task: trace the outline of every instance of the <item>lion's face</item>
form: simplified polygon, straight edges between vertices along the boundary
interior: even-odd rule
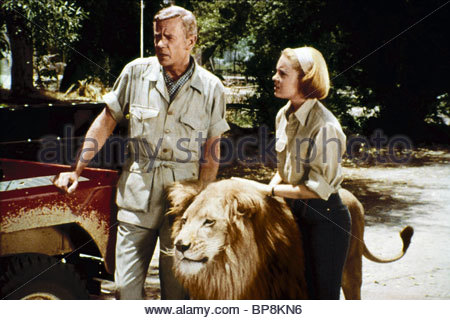
[[[235,256],[236,252],[232,247],[240,247],[249,252],[256,250],[254,244],[254,234],[251,219],[254,213],[260,206],[261,195],[253,190],[243,190],[243,186],[240,182],[228,180],[209,184],[205,189],[194,183],[176,184],[169,193],[169,198],[173,206],[170,212],[176,216],[172,232],[175,248],[174,258],[175,264],[175,269],[179,275],[187,277],[198,274],[207,267],[213,268],[216,263],[224,263],[224,259],[230,260],[230,256]],[[248,248],[245,246],[252,246],[252,249]]]
[[[172,230],[172,238],[174,242],[174,271],[176,277],[194,299],[305,299],[305,283],[303,273],[303,258],[298,230],[292,215],[286,205],[271,197],[265,195],[253,188],[251,184],[234,180],[221,180],[207,185],[204,189],[200,182],[177,182],[169,190],[168,197],[172,206],[168,214],[176,217]]]
[[[214,199],[205,206],[201,205],[204,203],[204,197],[198,197],[193,201],[192,205],[188,208],[177,222],[173,233],[177,235],[174,239],[175,249],[175,259],[179,272],[189,275],[197,274],[203,268],[214,260],[216,256],[220,254],[226,244],[228,220],[224,213],[220,199]]]

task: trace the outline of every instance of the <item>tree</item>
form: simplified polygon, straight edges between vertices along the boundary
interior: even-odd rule
[[[66,47],[78,39],[78,31],[82,21],[85,16],[84,12],[72,2],[61,0],[48,1],[40,0],[4,0],[0,5],[0,11],[1,15],[0,22],[1,25],[6,24],[7,32],[9,39],[12,58],[11,85],[11,96],[23,96],[34,92],[33,79],[33,55],[40,56],[49,52],[61,51],[64,54],[69,49]]]
[[[342,31],[339,28],[329,7],[329,2],[316,0],[290,1],[266,1],[248,0],[252,8],[246,27],[250,36],[250,49],[254,55],[247,64],[247,73],[256,78],[259,88],[256,96],[249,101],[260,110],[258,114],[259,121],[273,128],[276,113],[284,102],[274,97],[273,92],[273,83],[272,79],[277,61],[280,56],[282,50],[289,47],[294,48],[307,45],[312,46],[320,50],[326,58],[332,78],[335,70],[334,66],[342,49],[342,45],[340,41]],[[339,106],[341,110],[331,102],[330,106],[340,113],[345,113],[347,106]],[[340,84],[334,82],[335,86]]]
[[[210,57],[224,52],[224,50],[233,48],[241,39],[245,32],[249,13],[251,10],[251,5],[248,1],[234,0],[208,2],[200,0],[192,0],[190,3],[197,18],[199,29],[199,33],[197,49],[201,51],[201,64],[208,63]]]
[[[64,74],[60,90],[65,91],[78,80],[98,78],[106,85],[111,85],[127,63],[139,57],[140,1],[136,0],[79,0],[78,4],[90,15],[84,22],[80,34],[80,40],[74,45],[74,49],[69,53],[67,65]],[[144,1],[144,56],[154,54],[153,43],[153,16],[162,6],[162,1]]]
[[[60,89],[65,91],[73,83],[80,79],[98,77],[107,85],[112,84],[126,63],[138,57],[139,51],[139,1],[117,0],[113,2],[106,0],[85,0],[78,3],[85,11],[90,13],[81,30],[81,39],[75,46],[75,51],[71,52]],[[245,30],[247,18],[251,6],[245,1],[234,0],[210,2],[198,0],[164,1],[155,1],[144,1],[145,6],[144,17],[144,48],[145,56],[154,54],[153,39],[153,16],[162,8],[172,3],[193,11],[197,18],[199,29],[199,40],[195,48],[201,52],[200,64],[207,63],[212,54],[217,54],[237,43]]]
[[[346,32],[343,40],[348,59],[341,59],[337,66],[343,71],[354,62],[362,59],[357,65],[346,73],[348,84],[357,90],[369,108],[379,105],[381,109],[379,118],[369,121],[368,131],[379,128],[390,134],[405,134],[418,141],[429,140],[430,127],[424,120],[444,105],[448,114],[448,95],[450,88],[448,77],[450,70],[449,58],[450,54],[450,33],[448,27],[448,19],[450,8],[446,1],[432,0],[428,1],[408,0],[382,1],[376,0],[362,2],[354,0],[346,2],[346,5],[336,9],[335,13],[339,18],[340,25]],[[448,127],[447,136],[440,139],[448,142]]]
[[[282,0],[269,1],[245,0],[229,6],[234,11],[243,13],[239,28],[234,27],[235,20],[230,24],[219,8],[226,7],[222,1],[198,6],[197,16],[206,28],[206,36],[211,35],[211,40],[201,44],[211,48],[216,44],[231,45],[227,40],[229,33],[233,34],[232,39],[247,38],[253,56],[246,65],[248,75],[256,77],[259,88],[257,93],[250,102],[260,110],[259,117],[261,122],[273,127],[275,114],[283,102],[273,97],[273,83],[271,79],[276,63],[282,50],[287,47],[293,48],[306,45],[315,47],[323,53],[328,65],[332,82],[332,89],[325,103],[340,119],[346,128],[363,129],[370,135],[373,129],[380,128],[391,135],[403,134],[419,141],[427,140],[431,127],[423,120],[436,116],[437,111],[449,115],[449,95],[450,87],[446,78],[449,73],[450,35],[447,26],[450,7],[444,0],[420,1],[416,0],[364,1],[352,0],[344,2],[337,1],[307,0],[296,1]],[[369,109],[380,108],[380,115],[364,124],[357,124],[347,111],[354,106],[365,107]],[[449,139],[447,127],[441,140],[445,141]]]

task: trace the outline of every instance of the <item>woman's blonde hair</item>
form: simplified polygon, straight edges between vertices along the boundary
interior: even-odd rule
[[[307,50],[312,60],[311,67],[307,70],[303,70],[295,50],[299,49],[285,48],[282,53],[292,64],[293,68],[299,72],[299,90],[303,97],[309,99],[316,98],[320,100],[327,97],[330,87],[330,80],[327,65],[322,55],[317,49],[310,47],[302,47],[301,50]]]

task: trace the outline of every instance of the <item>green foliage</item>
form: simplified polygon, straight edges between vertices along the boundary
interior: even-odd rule
[[[53,52],[61,52],[66,53],[71,49],[67,46],[79,40],[79,31],[83,20],[87,17],[87,13],[77,6],[73,1],[55,0],[50,1],[40,0],[3,0],[0,8],[5,15],[15,15],[21,17],[24,21],[23,29],[18,32],[23,32],[23,36],[30,37],[33,39],[34,48],[38,56]]]
[[[313,46],[322,52],[330,70],[332,88],[324,104],[336,114],[347,132],[354,133],[381,128],[388,134],[398,133],[423,135],[425,122],[440,123],[450,114],[448,96],[450,89],[447,78],[449,73],[450,35],[447,27],[450,5],[445,6],[445,0],[366,0],[331,1],[319,0],[224,0],[211,1],[195,0],[161,1],[145,0],[145,55],[153,55],[152,18],[157,11],[171,2],[194,11],[199,24],[199,40],[196,48],[201,51],[203,64],[212,56],[219,57],[226,51],[250,52],[244,66],[240,65],[238,70],[255,79],[258,89],[248,101],[258,111],[257,122],[273,127],[275,115],[285,101],[274,98],[272,76],[281,51],[288,47]],[[32,38],[38,55],[63,51],[68,61],[62,87],[66,89],[77,80],[98,76],[107,84],[111,84],[127,62],[139,56],[139,1],[111,0],[3,0],[0,4],[0,27],[9,15],[24,16],[23,35]],[[369,113],[376,108],[380,109],[378,118],[353,117],[347,112],[354,107],[361,107]],[[7,49],[7,43],[0,36],[0,48]],[[72,44],[75,50],[68,51],[66,44]]]
[[[214,55],[222,54],[225,49],[230,49],[240,41],[246,29],[248,15],[251,9],[251,4],[247,1],[234,0],[220,1],[213,1],[191,0],[190,3],[197,18],[199,29],[199,34],[197,48],[202,51],[202,61],[206,62],[210,56]]]
[[[256,118],[255,109],[241,108],[239,109],[228,109],[227,111],[226,118],[227,122],[236,124],[238,126],[242,128],[250,128],[254,127],[254,125],[257,119]]]
[[[234,49],[241,45],[240,50],[248,50],[252,53],[251,57],[245,64],[245,74],[255,78],[258,86],[256,94],[249,98],[247,102],[258,109],[257,122],[273,128],[275,116],[279,109],[287,101],[281,101],[273,96],[273,83],[271,79],[278,59],[282,50],[288,47],[294,48],[306,45],[314,46],[325,55],[333,78],[336,74],[334,66],[344,53],[342,41],[344,32],[331,13],[335,9],[328,1],[314,0],[288,1],[231,0],[233,1],[191,1],[200,26],[199,47],[203,50],[204,56],[219,55],[226,49]],[[345,76],[339,76],[334,83],[335,90],[331,92],[330,97],[326,103],[338,116],[345,120],[346,125],[355,130],[359,129],[359,125],[348,116],[347,111],[352,106],[334,92],[338,89],[346,86]]]
[[[140,1],[120,0],[78,0],[77,3],[82,7],[84,11],[89,12],[89,16],[84,22],[80,33],[81,37],[68,57],[68,63],[61,86],[62,91],[67,90],[73,83],[88,78],[98,78],[106,85],[112,85],[124,66],[129,62],[139,57],[140,25]],[[153,16],[163,5],[163,1],[146,0],[144,11],[144,56],[154,55],[153,40]]]
[[[434,123],[440,125],[448,125],[450,120],[450,97],[448,93],[446,93],[438,97],[436,103],[434,107],[425,120],[428,123]]]
[[[3,24],[0,17],[0,59],[4,58],[5,56],[4,52],[5,53],[8,52],[10,49],[9,44],[5,35],[6,35],[6,24]]]
[[[273,97],[273,83],[272,79],[277,61],[280,56],[282,50],[289,47],[294,48],[307,45],[317,48],[324,54],[329,65],[330,71],[334,70],[333,65],[342,46],[339,40],[341,32],[331,17],[327,17],[329,4],[325,1],[314,1],[310,0],[296,1],[263,1],[249,0],[252,8],[247,25],[249,32],[252,36],[250,42],[250,49],[254,54],[253,58],[247,63],[247,74],[256,77],[259,87],[258,95],[250,102],[260,108],[259,118],[261,122],[273,128],[275,116],[282,104],[287,103]],[[347,106],[338,104],[338,100],[334,99],[331,104],[336,109],[345,113]],[[329,101],[325,102],[329,107]],[[334,85],[342,83],[338,82]]]
[[[417,0],[365,1],[353,0],[345,1],[301,0],[297,1],[281,0],[269,1],[245,0],[237,1],[192,2],[202,28],[201,47],[206,49],[215,48],[230,49],[243,38],[253,56],[246,64],[246,75],[255,77],[258,87],[257,93],[247,101],[259,109],[258,121],[272,127],[276,113],[284,102],[273,97],[273,83],[271,79],[278,59],[282,50],[288,47],[313,46],[323,53],[329,67],[332,85],[328,98],[323,102],[337,115],[347,132],[352,133],[365,131],[368,135],[374,128],[381,128],[388,134],[408,134],[411,138],[421,140],[427,133],[425,119],[433,118],[437,121],[449,113],[448,96],[450,89],[447,78],[450,71],[449,57],[450,51],[448,20],[450,8],[444,0],[432,0],[425,2]],[[353,117],[347,112],[354,107],[361,107],[370,115],[377,107],[377,118]]]
[[[360,62],[346,73],[347,83],[355,89],[366,99],[367,107],[371,108],[378,104],[381,108],[380,119],[371,122],[369,130],[380,126],[389,134],[402,133],[421,140],[427,135],[424,120],[427,115],[435,113],[438,104],[438,97],[448,93],[450,88],[447,80],[450,67],[448,58],[450,50],[448,19],[450,6],[439,0],[422,1],[414,0],[377,1],[373,0],[362,2],[354,0],[347,3],[336,11],[341,27],[347,31],[343,40],[347,54],[340,59],[337,66],[340,70],[345,70],[355,62]],[[369,87],[372,93],[370,98],[364,93]]]

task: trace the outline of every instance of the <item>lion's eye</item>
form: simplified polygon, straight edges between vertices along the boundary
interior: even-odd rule
[[[204,224],[202,225],[206,226],[210,226],[214,225],[216,221],[215,220],[205,219]]]

